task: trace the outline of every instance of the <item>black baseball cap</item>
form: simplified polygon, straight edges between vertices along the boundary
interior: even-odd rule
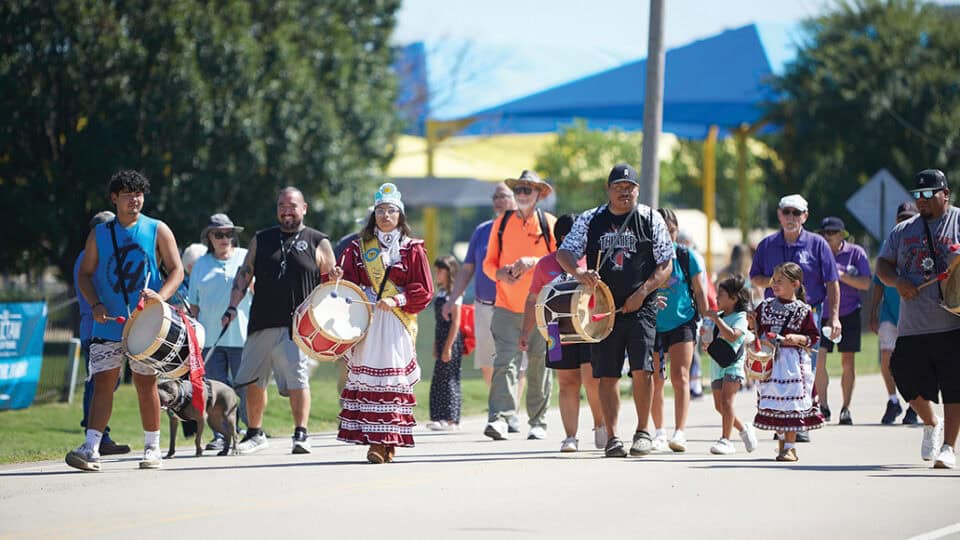
[[[820,233],[829,232],[842,232],[844,237],[848,236],[843,220],[841,218],[832,216],[822,219],[821,226],[818,232]]]
[[[927,190],[949,189],[945,175],[940,169],[927,169],[915,174],[915,185],[911,192],[915,192]]]
[[[911,202],[905,202],[900,204],[897,208],[897,219],[913,217],[919,213],[917,208],[915,204]]]
[[[639,185],[639,176],[636,170],[628,164],[622,163],[613,167],[608,177],[608,185],[615,183],[624,181]]]

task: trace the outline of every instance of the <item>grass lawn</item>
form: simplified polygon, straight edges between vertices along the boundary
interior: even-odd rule
[[[82,387],[80,387],[72,404],[61,403],[39,404],[23,410],[0,411],[0,464],[50,459],[62,459],[65,453],[82,442],[83,434],[79,423],[82,416]],[[337,373],[335,364],[322,364],[316,371],[311,382],[312,403],[309,427],[311,431],[328,431],[336,428],[336,419],[339,409],[336,388]],[[142,435],[135,391],[132,385],[121,385],[115,395],[114,412],[110,422],[112,436],[115,440],[130,444],[135,450],[142,449]],[[428,406],[429,382],[433,369],[431,346],[433,335],[433,313],[428,309],[421,318],[418,348],[424,380],[415,387],[418,401],[415,415],[420,423],[429,420]],[[463,361],[463,412],[464,416],[484,413],[487,407],[487,389],[478,372],[472,368],[472,357]],[[278,395],[274,385],[268,391],[268,405],[264,420],[264,429],[274,437],[289,437],[293,429],[287,400]],[[874,334],[863,334],[863,350],[856,358],[857,374],[878,373],[877,338]],[[835,353],[829,356],[828,370],[832,377],[840,377],[839,354]],[[161,445],[165,448],[169,440],[167,420],[164,416],[161,422]],[[552,400],[555,407],[558,394],[555,384]],[[624,384],[622,393],[629,396],[629,388]],[[705,386],[709,389],[708,374],[704,373]]]

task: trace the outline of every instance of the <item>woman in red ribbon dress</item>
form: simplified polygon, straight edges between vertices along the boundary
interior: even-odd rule
[[[415,422],[412,411],[416,403],[413,387],[419,380],[421,372],[416,357],[417,314],[429,305],[434,291],[430,266],[422,240],[411,238],[400,193],[394,184],[386,183],[381,186],[374,198],[374,209],[359,237],[346,248],[343,255],[343,269],[334,269],[330,276],[334,279],[342,278],[362,287],[373,305],[373,316],[366,336],[348,355],[348,371],[346,385],[341,395],[340,427],[337,440],[369,446],[366,460],[377,464],[393,461],[397,446],[414,447],[412,432]]]

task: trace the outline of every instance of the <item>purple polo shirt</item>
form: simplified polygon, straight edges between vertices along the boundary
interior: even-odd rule
[[[848,274],[859,276],[870,276],[871,272],[868,258],[863,248],[845,240],[841,245],[841,249],[835,256],[836,267],[838,271],[843,271]],[[840,281],[840,292],[839,315],[846,316],[862,306],[861,291]]]
[[[477,226],[472,235],[465,258],[464,264],[470,263],[475,265],[474,279],[475,297],[484,303],[493,304],[496,299],[496,283],[487,277],[483,271],[483,262],[486,256],[488,243],[493,225],[493,220],[488,220]]]
[[[750,271],[750,278],[760,275],[772,276],[774,268],[784,262],[793,262],[798,264],[803,272],[803,283],[806,295],[806,303],[814,307],[824,302],[826,295],[826,283],[839,280],[835,260],[831,250],[825,239],[818,235],[802,229],[797,241],[791,244],[787,244],[782,230],[768,236],[761,241],[757,248]],[[771,298],[773,294],[771,288],[766,288],[764,297]],[[824,310],[829,308],[825,305]]]

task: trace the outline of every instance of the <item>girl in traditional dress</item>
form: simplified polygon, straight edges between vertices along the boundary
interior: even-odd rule
[[[342,407],[338,440],[370,446],[366,456],[369,462],[378,464],[393,461],[397,446],[414,447],[412,432],[415,422],[412,411],[416,403],[413,387],[419,380],[421,372],[416,357],[417,314],[429,304],[433,295],[433,284],[428,261],[422,240],[411,238],[400,193],[393,183],[381,185],[374,198],[374,209],[359,237],[346,248],[343,256],[344,266],[330,272],[333,279],[344,279],[361,286],[374,306],[372,319],[366,337],[348,354],[346,386],[341,394]]]
[[[802,270],[796,263],[786,262],[776,267],[770,284],[775,297],[763,301],[756,310],[755,321],[758,336],[778,341],[771,377],[759,384],[759,402],[754,424],[759,429],[776,431],[779,435],[779,451],[775,460],[793,462],[798,460],[795,446],[797,431],[821,428],[823,421],[813,388],[814,380],[809,349],[819,340],[819,334],[812,308],[804,302],[805,297]]]
[[[429,404],[431,421],[426,426],[433,431],[459,431],[462,401],[461,384],[461,363],[463,347],[463,338],[459,331],[462,299],[458,299],[451,308],[449,321],[443,317],[443,309],[446,302],[450,301],[449,295],[454,282],[459,265],[455,257],[447,255],[436,258],[434,264],[437,294],[434,300],[434,310],[436,319],[435,336],[433,352],[435,362],[433,376],[430,387],[430,400]]]

